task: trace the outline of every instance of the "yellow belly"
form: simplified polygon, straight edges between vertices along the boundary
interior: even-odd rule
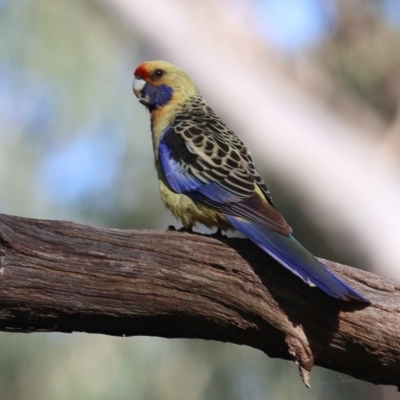
[[[161,172],[159,172],[159,182],[161,197],[162,200],[166,206],[175,216],[181,220],[185,228],[190,228],[197,223],[200,223],[210,228],[217,227],[224,230],[229,229],[234,229],[230,223],[228,222],[223,214],[211,208],[205,204],[193,200],[189,197],[185,195],[176,193],[171,190],[166,182]]]

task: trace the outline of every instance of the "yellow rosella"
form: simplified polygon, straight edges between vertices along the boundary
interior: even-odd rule
[[[172,64],[162,61],[149,61],[138,66],[134,72],[135,79],[133,85],[134,93],[150,112],[153,145],[162,201],[181,220],[185,228],[189,229],[196,223],[223,229],[235,229],[241,232],[281,264],[311,286],[317,286],[329,295],[344,300],[354,300],[369,303],[367,299],[331,272],[309,252],[294,239],[291,228],[274,206],[271,195],[254,165],[250,153],[244,144],[205,101],[196,86],[185,72]]]

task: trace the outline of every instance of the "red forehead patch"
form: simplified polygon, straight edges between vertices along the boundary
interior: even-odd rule
[[[148,68],[147,68],[145,63],[140,65],[139,65],[134,72],[134,76],[144,79],[146,79],[150,78],[150,74]]]

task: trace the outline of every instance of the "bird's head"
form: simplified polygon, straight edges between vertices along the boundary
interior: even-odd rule
[[[133,91],[138,98],[140,102],[148,108],[150,112],[156,110],[169,104],[173,104],[177,105],[186,101],[190,98],[199,95],[199,92],[188,75],[184,71],[173,65],[164,61],[149,61],[143,63],[137,67],[134,73]]]

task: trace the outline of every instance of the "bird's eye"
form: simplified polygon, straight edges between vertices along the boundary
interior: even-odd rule
[[[162,77],[164,75],[164,71],[160,69],[156,69],[154,72],[154,76],[158,78]]]

